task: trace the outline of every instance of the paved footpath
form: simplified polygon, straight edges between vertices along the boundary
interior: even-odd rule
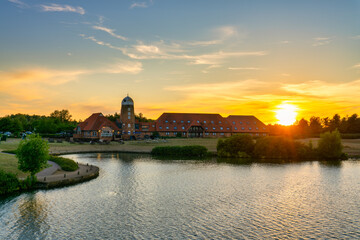
[[[69,172],[62,171],[60,167],[55,163],[58,166],[53,165],[50,167],[45,169],[37,174],[37,178],[38,182],[47,183],[61,182],[65,180],[73,180],[78,179],[76,180],[82,179],[89,176],[94,176],[94,175],[99,173],[99,168],[95,166],[82,164],[78,164],[79,168],[75,171]],[[52,162],[49,161],[50,165]],[[59,171],[57,173],[57,170],[61,170]]]
[[[61,170],[61,167],[56,163],[52,161],[48,161],[48,164],[52,166],[49,167],[44,169],[38,173],[36,175],[37,178],[40,178],[52,175],[54,173],[59,170]]]

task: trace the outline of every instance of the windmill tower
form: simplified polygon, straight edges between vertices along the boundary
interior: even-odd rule
[[[134,102],[132,98],[131,99],[128,95],[122,100],[121,107],[120,121],[122,125],[122,133],[123,139],[130,139],[132,135],[133,137],[135,134],[135,121],[134,106]]]

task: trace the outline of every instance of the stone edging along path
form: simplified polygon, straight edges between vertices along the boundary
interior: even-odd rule
[[[91,165],[87,165],[78,163],[79,169],[75,171],[70,172],[62,171],[56,171],[55,173],[48,175],[41,175],[37,177],[38,183],[36,184],[36,188],[45,189],[50,188],[61,187],[71,185],[78,183],[79,183],[93,179],[99,176],[99,167],[98,167]],[[43,171],[46,170],[45,168]]]

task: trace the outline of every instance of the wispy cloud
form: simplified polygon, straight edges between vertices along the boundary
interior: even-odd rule
[[[54,4],[47,5],[42,4],[41,6],[40,4],[42,11],[49,12],[71,12],[78,13],[82,15],[86,14],[85,13],[85,10],[81,7],[80,6],[76,7],[68,5]]]
[[[359,69],[360,69],[360,63],[357,64],[353,66],[352,67],[352,68]]]
[[[282,44],[289,44],[291,42],[287,40],[284,40],[279,42]]]
[[[16,4],[16,6],[20,8],[24,8],[29,7],[27,4],[19,0],[7,0],[10,2]]]
[[[261,68],[255,67],[228,67],[229,70],[261,70]]]
[[[330,37],[317,37],[312,40],[316,41],[311,45],[315,47],[317,46],[321,46],[326,45],[332,42],[332,38]]]
[[[102,70],[103,71],[107,73],[119,74],[121,73],[136,74],[140,73],[143,69],[142,67],[142,63],[140,62],[122,61],[118,61],[117,63],[110,66]]]
[[[352,36],[351,39],[360,40],[360,35],[354,35],[356,36]]]
[[[87,36],[84,34],[79,34],[83,39],[87,39],[92,41],[99,45],[109,47],[109,48],[117,50],[122,51],[124,52],[124,48],[113,46],[112,44],[101,41],[97,39],[93,36]]]
[[[132,4],[131,3],[130,9],[137,8],[147,8],[148,6],[146,2],[136,2]]]
[[[116,34],[115,34],[113,29],[108,28],[101,26],[94,26],[91,28],[98,30],[103,31],[107,33],[116,38],[121,39],[125,41],[128,40],[126,37]]]

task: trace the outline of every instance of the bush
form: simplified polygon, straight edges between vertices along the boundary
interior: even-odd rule
[[[207,148],[203,146],[195,145],[193,146],[164,146],[154,147],[151,152],[152,155],[159,156],[175,156],[194,157],[203,157],[207,155]]]
[[[323,134],[320,135],[320,139],[318,143],[318,146],[317,151],[321,159],[340,160],[338,159],[344,158],[342,151],[343,150],[343,146],[341,142],[341,138],[340,134],[338,130],[336,130],[332,132],[327,132]]]
[[[17,191],[20,189],[20,183],[18,179],[15,174],[9,173],[7,173],[0,169],[0,195],[7,194],[12,192]]]
[[[62,170],[67,171],[74,171],[78,169],[78,164],[74,161],[70,159],[57,156],[50,155],[49,160],[50,161],[52,161],[58,164],[62,169]]]
[[[233,157],[248,158],[252,155],[254,147],[254,142],[251,136],[247,134],[243,134],[241,135],[237,135],[231,136],[231,137],[224,140],[223,139],[219,139],[217,145],[217,153],[219,157]]]
[[[302,143],[294,141],[292,138],[284,137],[277,137],[272,136],[266,137],[259,138],[256,142],[253,155],[258,158],[279,159],[311,159],[316,158],[312,144],[306,145]]]

